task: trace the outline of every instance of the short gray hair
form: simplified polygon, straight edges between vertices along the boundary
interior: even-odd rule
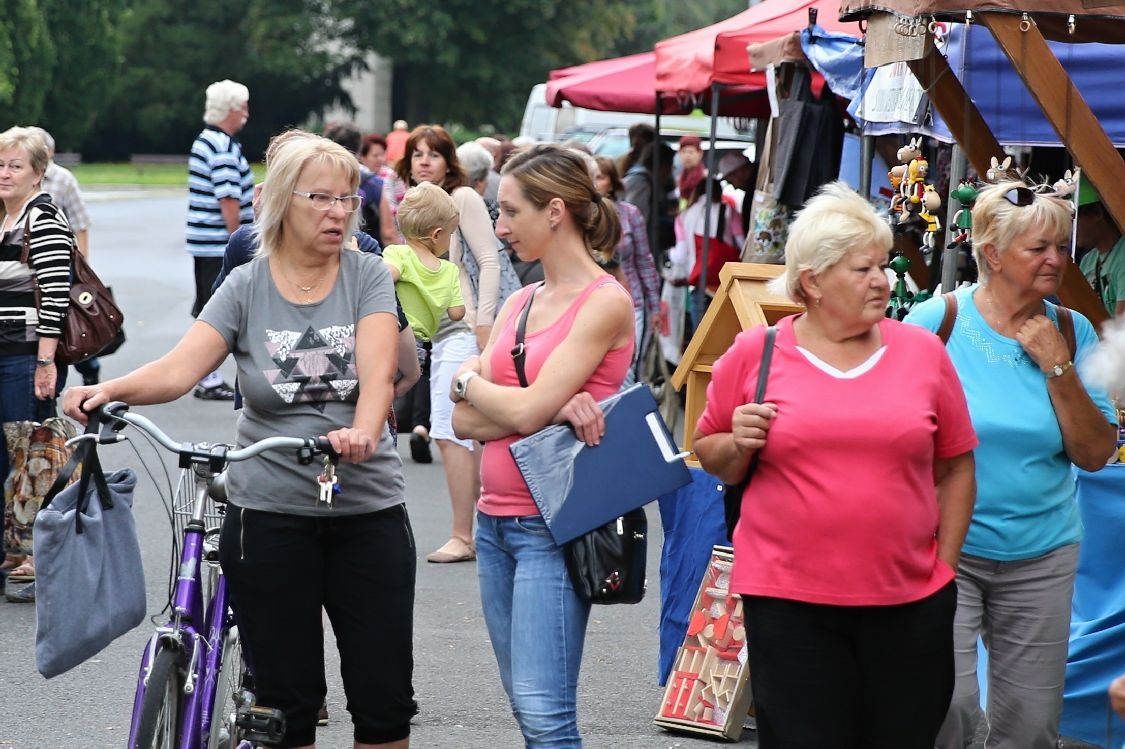
[[[474,141],[469,141],[456,148],[457,157],[467,175],[469,185],[471,186],[486,178],[494,165],[494,159],[485,147]]]
[[[28,129],[39,135],[43,140],[47,148],[49,154],[55,152],[55,141],[48,131],[38,126],[29,126]]]
[[[246,85],[227,79],[209,84],[206,90],[206,101],[203,119],[206,124],[216,125],[224,120],[229,115],[231,111],[249,102],[249,92]]]
[[[838,263],[849,253],[863,250],[874,244],[889,252],[893,243],[892,231],[886,219],[879,216],[870,203],[845,183],[838,181],[823,186],[814,197],[809,200],[790,226],[785,249],[785,270],[781,275],[769,282],[768,289],[774,293],[782,294],[799,303],[807,303],[800,279],[801,272],[808,270],[815,274],[822,273]]]

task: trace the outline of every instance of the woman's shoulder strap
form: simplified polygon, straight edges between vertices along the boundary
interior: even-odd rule
[[[947,292],[942,295],[945,307],[942,320],[936,333],[943,344],[947,344],[953,329],[955,325],[958,307],[958,303],[954,292]]]

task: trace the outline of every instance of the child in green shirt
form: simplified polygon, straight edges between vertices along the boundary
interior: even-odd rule
[[[463,319],[466,310],[460,287],[460,267],[440,257],[448,253],[452,234],[459,224],[458,210],[453,200],[444,189],[432,183],[424,182],[407,191],[398,208],[396,219],[407,245],[388,245],[383,251],[383,259],[389,267],[402,308],[417,337],[422,341],[430,341],[444,314],[454,321]]]

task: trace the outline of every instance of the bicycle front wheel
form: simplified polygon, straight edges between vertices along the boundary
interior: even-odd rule
[[[245,689],[244,678],[246,670],[237,626],[232,626],[224,638],[219,670],[216,680],[216,689],[211,714],[211,724],[207,747],[211,749],[236,749],[242,738],[242,733],[236,724],[238,708]]]
[[[181,653],[170,648],[158,650],[148,677],[148,684],[144,695],[134,749],[178,749],[180,728],[180,699],[183,692],[184,674],[180,667]]]

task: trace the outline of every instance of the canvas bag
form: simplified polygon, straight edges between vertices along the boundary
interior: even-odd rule
[[[748,232],[742,252],[742,261],[751,263],[784,264],[784,250],[787,239],[789,224],[792,218],[792,212],[774,196],[775,188],[772,178],[771,159],[776,134],[771,120],[766,134],[762,157],[759,161],[758,180],[751,202]]]
[[[132,505],[137,476],[131,468],[108,474],[102,472],[96,451],[96,440],[90,437],[81,442],[57,478],[34,522],[34,551],[36,558],[36,666],[46,679],[62,674],[96,655],[113,640],[143,622],[146,609],[145,580]],[[81,479],[66,486],[68,481],[81,466]]]
[[[34,520],[44,500],[73,451],[64,444],[78,433],[72,421],[63,418],[53,417],[44,420],[42,424],[32,421],[7,422],[2,426],[9,457],[10,470],[4,486],[4,547],[8,552],[28,555],[33,553],[32,542]]]
[[[497,251],[500,274],[500,283],[496,308],[497,314],[503,306],[508,297],[523,286],[521,281],[513,266],[508,253],[499,247]],[[479,301],[479,265],[463,233],[459,232],[462,251],[462,263],[469,277],[471,292],[475,301]]]

